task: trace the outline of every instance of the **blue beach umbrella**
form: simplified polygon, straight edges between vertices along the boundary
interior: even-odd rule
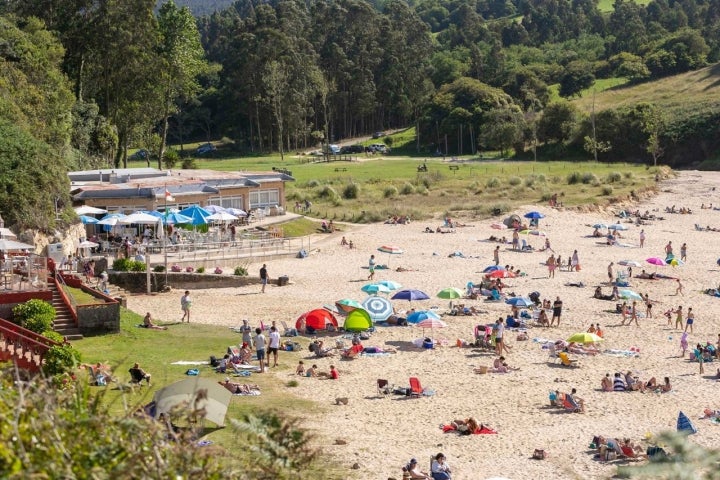
[[[192,218],[190,224],[194,226],[208,224],[207,219],[211,214],[211,213],[197,205],[192,206],[187,208],[180,211],[179,213],[186,216]]]
[[[97,224],[99,220],[96,218],[85,215],[79,215],[80,221],[84,224]]]
[[[504,266],[496,265],[492,265],[487,267],[481,272],[484,273],[491,273],[498,270],[505,270],[505,268]]]
[[[402,290],[393,295],[391,298],[397,300],[406,300],[411,301],[416,300],[425,300],[431,298],[427,294],[419,290],[411,289],[406,290]]]
[[[384,285],[377,283],[371,283],[361,287],[361,290],[366,293],[370,294],[385,293],[389,293],[390,289]]]
[[[362,303],[362,308],[369,314],[371,319],[375,322],[381,322],[387,320],[393,313],[393,307],[389,300],[383,297],[375,296],[368,296]]]
[[[383,285],[389,289],[390,290],[398,290],[403,287],[400,283],[390,280],[382,280],[375,283],[382,285]]]
[[[436,313],[430,310],[423,310],[419,311],[411,313],[413,314],[408,315],[407,319],[408,323],[416,324],[424,320],[429,319],[433,319],[440,320],[440,316]]]
[[[538,219],[545,218],[545,215],[539,212],[535,211],[532,211],[525,214],[524,217],[530,219]]]
[[[522,297],[514,297],[508,299],[505,303],[515,306],[515,307],[526,308],[534,305],[534,302],[528,298]]]

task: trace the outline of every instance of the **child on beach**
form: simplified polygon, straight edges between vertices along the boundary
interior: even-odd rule
[[[677,329],[683,329],[683,315],[682,306],[679,306],[678,309],[672,312],[676,314],[675,327]],[[670,325],[670,320],[669,323]]]
[[[303,376],[305,375],[305,371],[304,362],[301,360],[300,360],[296,369],[296,375]]]
[[[682,354],[681,357],[684,358],[686,351],[688,347],[688,333],[684,332],[681,337],[680,341],[680,345],[682,350]]]

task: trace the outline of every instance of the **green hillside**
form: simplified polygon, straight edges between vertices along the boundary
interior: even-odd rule
[[[642,102],[653,103],[664,108],[668,114],[675,114],[702,105],[703,110],[720,103],[720,64],[715,64],[702,69],[673,76],[654,81],[631,86],[619,86],[602,91],[597,91],[594,97],[596,111],[631,105]],[[591,92],[573,101],[582,111],[588,111],[592,109],[593,96]]]

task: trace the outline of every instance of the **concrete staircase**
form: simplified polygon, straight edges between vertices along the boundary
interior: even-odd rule
[[[64,337],[69,341],[77,340],[81,340],[83,336],[77,327],[69,307],[65,305],[56,287],[54,282],[48,282],[48,286],[53,295],[52,300],[52,305],[56,311],[56,317],[54,323],[53,329]]]

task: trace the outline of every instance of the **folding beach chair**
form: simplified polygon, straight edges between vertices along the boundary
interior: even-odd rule
[[[410,389],[410,397],[419,397],[423,395],[424,390],[421,385],[420,380],[416,377],[409,377]]]
[[[283,336],[288,336],[286,337],[294,336],[298,336],[298,332],[296,328],[290,328],[284,320],[282,321],[281,322],[281,326],[282,324],[284,330],[283,332]]]

